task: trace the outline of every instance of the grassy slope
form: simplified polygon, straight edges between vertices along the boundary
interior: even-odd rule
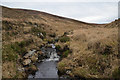
[[[61,72],[61,74],[64,73],[71,76],[72,77],[76,76],[83,77],[97,77],[95,78],[104,77],[112,77],[115,69],[117,69],[119,64],[118,63],[118,49],[117,43],[118,45],[117,38],[117,28],[91,28],[89,29],[85,29],[75,30],[73,35],[71,36],[70,47],[73,51],[72,55],[70,55],[66,58],[65,58],[58,64],[58,68]],[[119,75],[117,74],[114,77]],[[69,72],[69,73],[66,72],[70,71]]]
[[[40,45],[47,42],[47,39],[53,39],[47,35],[54,33],[58,36],[60,36],[64,34],[64,32],[73,32],[70,34],[66,36],[69,36],[71,40],[69,42],[63,43],[56,43],[59,44],[62,48],[62,46],[67,44],[73,51],[73,53],[69,55],[61,61],[58,64],[58,68],[61,74],[63,74],[63,73],[72,77],[76,76],[81,77],[107,77],[118,76],[119,74],[118,66],[117,49],[117,43],[118,45],[117,38],[118,31],[117,30],[117,26],[116,26],[119,21],[120,20],[107,24],[100,25],[98,24],[91,24],[78,21],[53,15],[42,12],[34,11],[30,10],[14,9],[3,7],[3,19],[2,17],[3,23],[3,51],[3,77],[6,78],[21,77],[25,77],[25,72],[17,72],[17,70],[16,66],[20,65],[21,64],[17,61],[22,57],[22,52],[21,51],[29,51],[30,49],[35,48],[39,49]],[[38,36],[35,34],[39,32],[45,32],[46,34],[46,38],[42,39]],[[24,45],[23,49],[18,45],[22,43],[22,42],[26,43],[26,41],[30,43],[29,45]],[[11,44],[17,47],[17,50],[12,48],[11,49]],[[35,29],[39,29],[37,31],[33,31],[36,25],[39,26]],[[12,65],[7,65],[11,63]],[[20,43],[15,43],[15,42],[19,42]],[[20,51],[19,51],[20,48],[22,50]],[[32,40],[31,44],[30,41],[31,41]],[[18,66],[21,67],[23,66]]]

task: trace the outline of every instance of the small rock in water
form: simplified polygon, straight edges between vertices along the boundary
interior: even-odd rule
[[[28,80],[30,78],[34,78],[34,77],[31,73],[28,77]]]
[[[53,44],[51,44],[52,48],[55,48],[55,45]]]

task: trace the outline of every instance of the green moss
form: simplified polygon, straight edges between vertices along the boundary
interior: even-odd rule
[[[20,47],[24,47],[29,45],[34,41],[32,39],[28,39],[30,40],[23,41],[18,44]]]
[[[72,53],[72,50],[67,46],[69,45],[65,45],[63,49],[62,48],[62,53],[64,53],[60,56],[62,56],[62,58],[69,56],[68,55]]]
[[[3,21],[2,23],[3,27],[3,30],[9,31],[7,30],[12,30],[13,29],[12,25],[13,27],[13,23],[7,21]]]
[[[59,62],[58,65],[58,69],[60,74],[64,74],[66,70],[65,69],[65,63],[61,62]]]
[[[3,41],[9,41],[10,39],[10,33],[8,32],[4,34],[3,35]]]
[[[14,36],[18,34],[18,32],[12,32],[12,36]]]
[[[5,61],[16,61],[18,57],[18,55],[11,47],[11,45],[5,45],[3,49],[2,56],[2,60]]]
[[[32,32],[36,34],[41,33],[45,36],[46,36],[46,32],[39,28],[33,27],[31,30]]]
[[[50,39],[46,41],[49,43],[54,43],[56,41],[54,39]]]
[[[70,50],[65,50],[67,51],[63,52],[63,57],[67,57],[70,52]]]
[[[46,32],[44,31],[42,31],[43,36],[46,36]]]
[[[61,46],[59,45],[54,45],[56,46],[56,50],[59,51],[61,51]]]
[[[22,42],[19,43],[17,42],[13,44],[11,44],[11,47],[16,53],[21,54],[26,52],[26,50],[24,46],[20,46],[20,45]]]
[[[85,77],[85,78],[89,77],[88,72],[88,71],[83,68],[75,68],[73,71],[74,76],[79,77]]]
[[[11,44],[5,45],[3,45],[3,52],[2,53],[3,57],[3,61],[14,61],[18,59],[18,55],[22,55],[22,54],[26,53],[25,45],[26,46],[28,46],[30,44],[29,41],[28,39],[28,41],[16,42]]]
[[[65,42],[70,41],[70,38],[67,36],[62,36],[60,39],[61,42]]]
[[[34,27],[31,29],[31,33],[43,39],[46,37],[46,32],[40,28],[38,27]],[[37,35],[40,34],[41,34],[42,32],[42,35]]]

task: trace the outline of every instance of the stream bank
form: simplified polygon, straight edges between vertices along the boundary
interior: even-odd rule
[[[42,44],[44,45],[40,46],[40,49],[33,49],[24,55],[23,58],[22,63],[24,67],[26,72],[28,75],[28,79],[33,78],[57,78],[61,77],[63,78],[68,77],[68,76],[61,74],[59,70],[58,71],[57,63],[63,59],[61,58],[65,58],[68,54],[69,53],[71,53],[71,51],[67,45],[65,45],[62,47],[58,45],[55,45],[55,42],[54,44],[52,43],[45,43],[47,44]]]

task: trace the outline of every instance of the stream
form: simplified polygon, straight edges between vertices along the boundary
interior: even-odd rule
[[[59,57],[56,52],[55,45],[53,44],[49,44],[53,47],[52,48],[48,48],[42,47],[41,50],[44,54],[45,56],[46,54],[47,58],[42,60],[42,62],[38,63],[37,64],[38,71],[34,74],[36,75],[31,75],[31,73],[28,77],[28,79],[31,78],[59,78],[58,74],[57,63],[59,61]]]

